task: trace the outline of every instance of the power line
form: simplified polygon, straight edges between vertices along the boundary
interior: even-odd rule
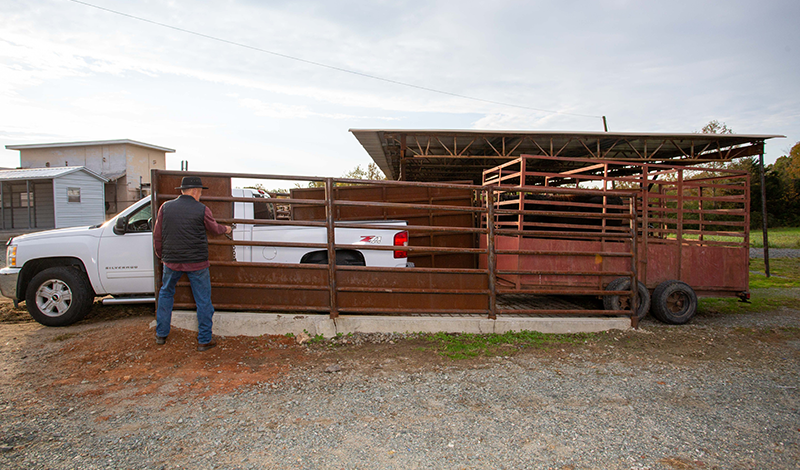
[[[297,57],[245,44],[163,23],[85,2],[78,0],[68,0],[75,3],[139,21],[227,44],[311,65],[354,75],[375,80],[439,94],[480,102],[553,114],[558,114],[592,118],[601,118],[601,116],[550,110],[484,99],[427,87],[360,72],[336,66]]]

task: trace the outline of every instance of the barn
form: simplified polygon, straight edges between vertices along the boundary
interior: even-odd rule
[[[107,180],[101,176],[82,166],[75,167],[58,167],[0,170],[0,229],[4,231],[32,231],[99,224],[105,222],[105,208],[104,185]]]

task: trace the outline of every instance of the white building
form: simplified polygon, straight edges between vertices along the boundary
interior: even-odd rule
[[[119,212],[143,197],[150,194],[150,169],[166,169],[166,153],[174,153],[176,150],[126,139],[116,140],[15,145],[6,145],[7,149],[20,151],[20,168],[25,169],[81,166],[106,179],[105,190],[105,214],[107,218]]]

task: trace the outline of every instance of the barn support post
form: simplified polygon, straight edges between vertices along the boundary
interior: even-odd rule
[[[495,237],[495,232],[494,228],[495,224],[494,207],[494,191],[492,186],[488,186],[485,197],[487,212],[487,262],[489,295],[489,318],[495,321],[496,317],[496,260]]]
[[[327,232],[328,273],[329,284],[330,308],[330,318],[335,320],[338,316],[336,273],[335,231],[334,214],[334,206],[333,201],[334,197],[333,186],[333,178],[325,178],[325,185],[326,222]]]
[[[27,209],[28,225],[28,229],[32,228],[31,223],[31,203],[30,198],[31,194],[30,189],[30,180],[26,180],[26,203]]]
[[[761,188],[761,204],[762,224],[763,246],[765,273],[767,278],[770,278],[769,259],[768,234],[768,221],[766,197],[766,188],[764,162],[764,153],[763,150],[759,155],[759,164]]]
[[[0,218],[2,221],[2,229],[4,230],[6,229],[5,224],[5,215],[4,192],[4,183],[0,181]]]

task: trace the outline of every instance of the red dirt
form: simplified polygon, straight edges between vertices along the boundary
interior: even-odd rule
[[[153,332],[143,320],[122,326],[90,330],[80,333],[61,348],[57,355],[58,370],[47,387],[76,387],[78,396],[98,396],[114,402],[118,397],[117,391],[133,397],[156,393],[179,399],[187,395],[204,396],[230,392],[244,386],[275,382],[286,374],[290,366],[294,367],[307,361],[306,349],[294,344],[294,340],[279,336],[220,338],[216,348],[203,352],[196,351],[196,333],[173,328],[166,345],[155,345]]]

